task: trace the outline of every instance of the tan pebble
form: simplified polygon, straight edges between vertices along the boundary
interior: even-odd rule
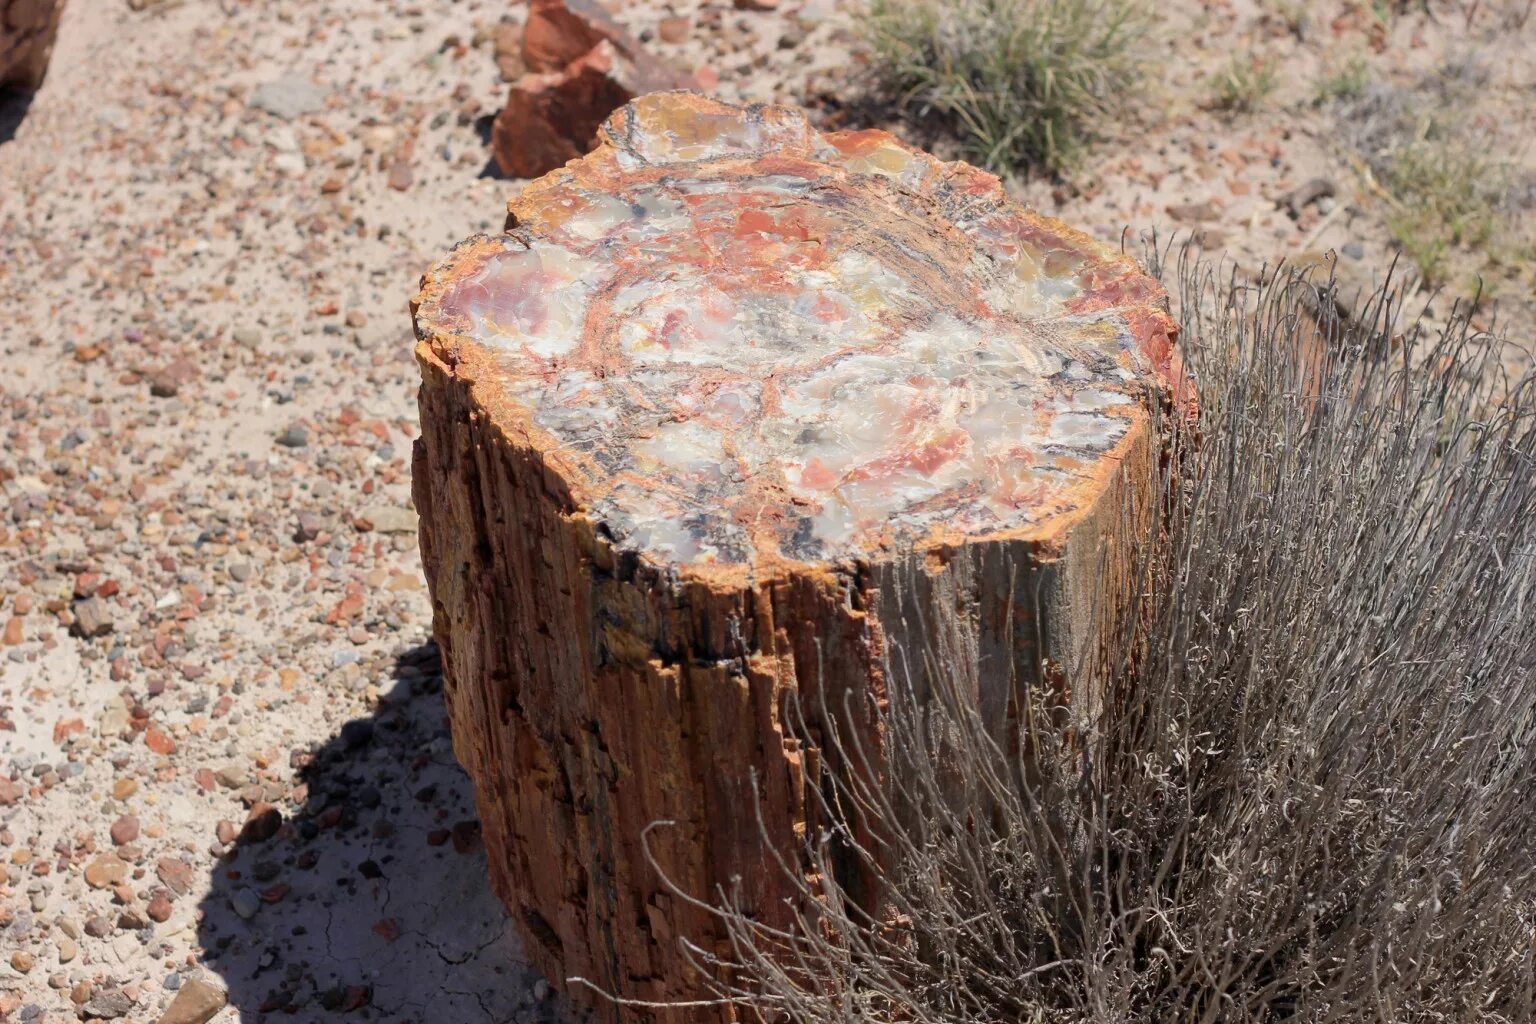
[[[691,29],[691,22],[687,17],[679,16],[669,16],[661,19],[658,24],[657,33],[660,39],[667,43],[676,44],[684,42],[688,39]]]
[[[115,854],[107,853],[96,858],[85,869],[85,880],[91,888],[100,889],[115,885],[123,881],[128,871],[128,865]]]
[[[31,953],[24,951],[17,951],[11,955],[10,962],[12,968],[19,972],[24,974],[29,972],[35,964],[35,958]]]
[[[205,1024],[227,1004],[227,992],[201,979],[189,979],[183,983],[170,1005],[160,1019],[158,1024]]]
[[[57,947],[58,959],[61,964],[65,964],[74,960],[78,953],[78,945],[73,939],[65,937],[58,942]]]

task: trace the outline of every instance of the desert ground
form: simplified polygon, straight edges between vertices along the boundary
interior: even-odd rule
[[[158,1021],[186,985],[222,1006],[210,1020],[536,1021],[569,1019],[566,1001],[524,964],[514,930],[488,887],[471,790],[450,749],[409,493],[417,375],[407,303],[423,270],[463,236],[500,226],[506,201],[523,183],[496,174],[486,134],[507,92],[495,59],[499,28],[524,16],[514,0],[68,0],[49,75],[34,97],[8,96],[0,113],[0,413],[0,1020],[38,1024],[89,1019]],[[1021,175],[1011,184],[1026,201],[1110,241],[1181,232],[1243,273],[1332,251],[1340,280],[1378,280],[1401,247],[1401,224],[1432,201],[1395,194],[1377,161],[1428,114],[1456,127],[1447,146],[1476,155],[1498,182],[1489,228],[1436,254],[1430,289],[1405,288],[1405,304],[1433,320],[1483,287],[1482,323],[1507,332],[1507,364],[1525,365],[1536,340],[1532,223],[1536,200],[1536,32],[1528,3],[1274,3],[1167,0],[1147,41],[1145,89],[1099,135],[1082,167],[1061,176]],[[881,124],[954,156],[951,140],[866,95],[874,75],[856,4],[824,0],[635,0],[614,11],[653,52],[732,98],[802,103],[828,128]]]

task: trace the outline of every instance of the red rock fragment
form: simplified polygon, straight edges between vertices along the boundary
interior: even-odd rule
[[[192,867],[181,859],[170,857],[163,857],[156,861],[156,877],[176,895],[185,895],[192,888]]]
[[[175,752],[177,746],[174,740],[165,732],[157,727],[151,726],[145,732],[145,745],[154,752],[163,756],[167,756]]]
[[[260,802],[253,806],[240,835],[241,840],[249,842],[264,842],[276,835],[282,824],[282,814],[272,803]]]
[[[333,625],[348,623],[360,616],[364,609],[366,603],[362,594],[354,593],[345,596],[336,604],[328,614],[326,618],[327,623]]]
[[[138,819],[132,815],[123,815],[113,822],[109,830],[110,838],[115,845],[121,846],[131,842],[138,837],[140,830]]]
[[[341,1006],[341,1012],[345,1013],[354,1011],[367,1006],[371,1003],[371,986],[356,985],[347,987]]]
[[[146,907],[146,914],[152,920],[161,924],[170,918],[173,908],[173,904],[167,889],[159,888],[154,891]]]
[[[598,128],[612,111],[642,93],[686,87],[688,78],[659,62],[592,0],[534,0],[522,37],[522,63],[529,70],[514,83],[505,107],[494,122],[492,144],[498,166],[506,173],[523,178],[541,175],[592,149]]]
[[[407,191],[414,182],[414,169],[413,165],[414,141],[409,139],[394,154],[387,175],[387,183],[389,187],[398,191]]]

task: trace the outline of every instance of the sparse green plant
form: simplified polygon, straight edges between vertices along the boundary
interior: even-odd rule
[[[1368,81],[1359,96],[1336,105],[1338,137],[1367,190],[1379,200],[1384,223],[1399,249],[1416,265],[1427,284],[1437,286],[1456,280],[1474,280],[1488,268],[1513,265],[1521,242],[1519,187],[1508,153],[1480,138],[1475,119],[1480,97],[1487,93],[1491,71],[1475,56],[1448,62],[1435,73],[1407,86]]]
[[[1144,0],[972,0],[961,4],[944,0],[874,0],[864,27],[879,62],[879,74],[901,105],[919,117],[935,117],[957,136],[970,160],[999,173],[1022,169],[1057,172],[1074,165],[1095,132],[1095,122],[1116,110],[1140,75],[1136,47],[1149,22]]]
[[[792,926],[776,928],[742,911],[730,893],[675,895],[711,900],[730,941],[691,948],[721,1000],[742,1004],[754,1019],[820,1024],[890,1021],[968,1024],[1400,1022],[1512,1024],[1536,1019],[1531,945],[1536,921],[1536,376],[1490,382],[1480,369],[1499,356],[1497,343],[1472,331],[1463,309],[1434,334],[1397,320],[1397,307],[1378,298],[1348,322],[1303,314],[1313,283],[1292,276],[1255,288],[1210,267],[1180,263],[1180,331],[1201,390],[1198,436],[1172,417],[1166,474],[1152,493],[1158,528],[1126,585],[1134,603],[1109,657],[1064,670],[1072,696],[1042,680],[957,678],[952,665],[978,666],[974,622],[915,605],[901,634],[918,649],[892,650],[883,706],[844,709],[848,722],[876,714],[878,728],[825,729],[823,763],[853,765],[815,792],[821,823],[779,867],[798,892]],[[975,692],[1011,693],[1008,715],[985,719],[976,708]]]
[[[1270,63],[1252,54],[1237,54],[1215,76],[1211,103],[1216,109],[1236,113],[1251,113],[1260,110],[1278,83],[1276,73]]]
[[[1318,82],[1316,88],[1316,101],[1320,104],[1358,99],[1364,94],[1371,80],[1370,66],[1364,58],[1356,55],[1335,71],[1322,77]]]
[[[1383,159],[1383,185],[1389,197],[1386,224],[1397,245],[1417,266],[1428,284],[1443,284],[1447,257],[1455,248],[1485,246],[1495,234],[1499,220],[1499,205],[1506,190],[1507,169],[1465,140],[1427,129],[1421,136],[1387,153]]]

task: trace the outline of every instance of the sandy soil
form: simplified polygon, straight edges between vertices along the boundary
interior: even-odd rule
[[[503,99],[490,42],[496,22],[521,18],[517,5],[491,0],[190,0],[135,9],[123,0],[69,0],[49,79],[28,107],[9,100],[0,118],[0,342],[6,369],[0,393],[0,1021],[154,1020],[194,977],[229,991],[217,1020],[531,1021],[566,1017],[569,1009],[522,963],[517,940],[487,886],[471,795],[446,736],[408,493],[416,375],[406,305],[421,269],[465,234],[497,226],[514,183],[487,173],[486,119]],[[1303,4],[1304,30],[1266,4],[1167,2],[1160,73],[1128,122],[1112,126],[1090,174],[1018,184],[1024,197],[1111,240],[1158,225],[1197,232],[1246,266],[1333,246],[1364,278],[1391,258],[1379,197],[1355,170],[1339,105],[1311,102],[1319,75],[1357,53],[1381,80],[1403,90],[1470,54],[1493,69],[1475,112],[1490,146],[1530,173],[1532,28],[1511,29],[1514,4],[1414,7],[1375,29],[1357,4]],[[806,101],[826,123],[846,122],[862,73],[854,7],[825,0],[783,0],[777,12],[739,11],[725,2],[643,0],[621,14],[665,58],[718,73],[723,95]],[[1210,81],[1236,52],[1284,70],[1262,110],[1241,116],[1209,109]],[[1531,337],[1529,266],[1506,273],[1502,314],[1520,342]],[[1311,177],[1328,178],[1335,194],[1290,212],[1283,197]],[[658,37],[663,17],[688,19],[679,42]],[[1522,231],[1530,213],[1515,202],[1509,219]]]

